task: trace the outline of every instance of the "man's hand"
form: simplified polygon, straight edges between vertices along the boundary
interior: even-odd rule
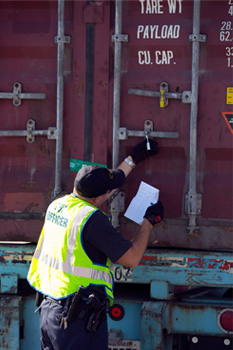
[[[137,164],[142,161],[149,157],[158,153],[158,144],[152,139],[144,139],[143,141],[139,143],[135,146],[130,154],[129,154],[132,158],[134,163]],[[147,145],[148,141],[150,145],[150,150],[147,149]]]
[[[164,216],[163,206],[161,201],[158,201],[157,203],[148,207],[144,216],[153,226],[159,223],[163,220]]]

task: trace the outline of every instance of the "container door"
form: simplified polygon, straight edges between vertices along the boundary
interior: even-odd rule
[[[147,123],[153,127],[154,139],[158,142],[160,150],[158,155],[138,165],[125,184],[126,198],[126,208],[136,193],[141,180],[146,182],[160,190],[160,196],[165,208],[165,221],[151,236],[150,246],[181,247],[208,249],[232,249],[232,223],[233,209],[232,205],[233,135],[233,47],[233,25],[232,21],[233,4],[230,0],[212,1],[200,1],[200,14],[194,19],[196,2],[187,0],[156,0],[122,1],[122,34],[128,35],[128,42],[122,42],[121,67],[121,90],[120,123],[123,138],[120,142],[120,156],[121,160],[129,151],[131,146],[143,139],[136,136],[135,131],[145,132]],[[192,202],[190,191],[190,150],[196,148],[195,176],[196,192],[196,209],[190,209]],[[126,219],[122,218],[125,234],[132,238],[136,227]],[[193,107],[197,109],[197,131],[192,130],[191,114]],[[196,225],[194,231],[189,229],[189,215],[196,215]],[[195,79],[197,83],[196,105],[192,106],[192,101],[195,97]],[[190,135],[196,132],[196,143],[190,142]],[[198,24],[200,20],[200,32],[196,35],[195,28]],[[196,65],[193,57],[198,54],[199,58]]]
[[[73,182],[79,160],[107,164],[107,151],[109,80],[110,2],[92,3],[85,1],[0,1],[0,73],[1,77],[0,88],[0,199],[0,217],[1,223],[0,240],[9,241],[24,241],[37,242],[43,222],[46,208],[54,197],[56,171],[57,153],[61,153],[61,163],[60,172],[61,178],[59,195],[73,191]],[[59,98],[57,90],[58,82],[58,47],[59,43],[64,43],[63,61],[62,66],[63,92]],[[62,114],[62,131],[58,133],[57,110]],[[60,35],[59,17],[64,17],[64,36]],[[59,110],[57,103],[63,97],[63,108]],[[57,143],[63,144],[61,150],[57,152]],[[65,8],[59,13],[59,8],[63,2]]]

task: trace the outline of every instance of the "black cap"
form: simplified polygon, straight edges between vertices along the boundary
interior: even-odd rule
[[[89,166],[85,166],[79,170],[77,174],[75,179],[74,186],[77,192],[81,195],[85,197],[92,198],[97,197],[101,195],[106,193],[108,190],[112,190],[117,188],[123,185],[125,181],[125,175],[123,171],[119,169],[114,170],[110,170],[104,167],[93,165]]]

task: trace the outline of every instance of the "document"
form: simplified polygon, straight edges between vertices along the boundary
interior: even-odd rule
[[[159,198],[159,190],[156,188],[142,181],[141,182],[138,191],[136,195],[132,200],[124,215],[126,217],[139,224],[142,224],[144,214],[145,214],[147,208],[153,204],[157,203],[157,202]]]

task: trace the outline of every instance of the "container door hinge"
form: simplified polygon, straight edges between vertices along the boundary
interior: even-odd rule
[[[185,198],[185,214],[190,215],[201,215],[202,205],[202,194],[200,193],[186,193]]]
[[[42,93],[23,93],[22,90],[22,84],[18,82],[15,82],[13,86],[13,93],[10,93],[0,92],[0,99],[13,99],[13,105],[18,107],[19,106],[20,106],[22,102],[21,100],[24,99],[44,99],[46,98],[46,94]]]
[[[166,82],[162,82],[160,85],[160,90],[158,91],[150,91],[138,89],[129,89],[128,92],[129,94],[133,95],[149,97],[156,97],[160,99],[160,107],[163,108],[167,106],[168,104],[168,100],[171,99],[178,99],[182,100],[182,103],[191,103],[192,101],[192,96],[191,91],[184,91],[181,93],[173,93],[169,92],[169,84]]]
[[[119,140],[123,140],[127,139],[132,136],[135,137],[144,137],[167,138],[177,138],[179,137],[179,133],[175,132],[167,132],[153,131],[153,121],[149,120],[146,120],[144,124],[144,131],[127,130],[129,129],[122,127],[119,128],[119,133],[118,138]]]

